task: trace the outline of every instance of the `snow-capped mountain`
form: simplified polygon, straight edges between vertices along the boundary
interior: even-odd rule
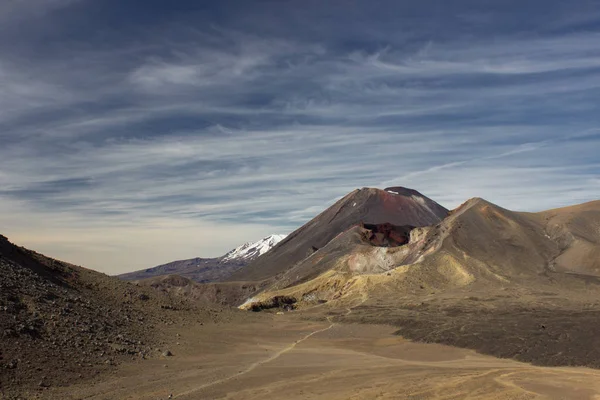
[[[272,234],[256,242],[249,242],[244,244],[229,252],[222,257],[222,261],[227,262],[227,261],[238,260],[251,261],[264,254],[276,245],[286,237],[286,235],[282,235]]]
[[[120,278],[127,280],[138,280],[159,276],[172,275],[170,274],[179,275],[202,283],[219,281],[225,279],[239,269],[243,268],[259,256],[264,254],[286,237],[286,235],[279,235],[273,234],[262,239],[256,242],[249,242],[230,251],[221,257],[213,258],[197,258],[175,261],[147,269],[120,275]]]

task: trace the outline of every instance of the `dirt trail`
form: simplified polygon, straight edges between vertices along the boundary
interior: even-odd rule
[[[327,320],[330,324],[328,327],[316,330],[306,335],[300,339],[280,350],[268,358],[254,363],[250,365],[245,369],[233,375],[207,383],[187,391],[179,393],[173,396],[173,398],[177,398],[189,395],[210,387],[221,384],[244,375],[265,364],[272,362],[295,348],[299,344],[305,341],[315,335],[331,329],[338,324],[333,321],[334,316],[328,316]],[[349,307],[345,316],[349,315],[353,310]]]
[[[272,362],[284,354],[294,349],[298,345],[314,335],[328,330],[334,327],[336,324],[332,322],[328,327],[314,331],[310,333],[274,354],[268,358],[254,363],[250,365],[245,369],[231,376],[207,383],[182,393],[177,394],[172,397],[177,398],[195,393],[202,390],[228,381],[246,374],[263,365]]]

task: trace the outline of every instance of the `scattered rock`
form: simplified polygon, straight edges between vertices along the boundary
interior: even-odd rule
[[[280,308],[284,310],[289,311],[293,310],[297,301],[296,297],[286,296],[275,296],[268,300],[260,302],[254,303],[251,305],[250,310],[256,312],[261,311],[265,309]]]

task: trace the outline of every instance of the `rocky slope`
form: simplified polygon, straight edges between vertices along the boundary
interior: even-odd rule
[[[162,327],[194,321],[211,320],[213,313],[220,313],[220,309],[213,307],[199,308],[181,298],[174,298],[147,287],[142,287],[77,266],[53,259],[12,244],[5,237],[0,236],[0,382],[0,398],[10,398],[19,393],[24,398],[32,398],[49,386],[66,385],[86,380],[122,362],[161,356],[167,342],[162,334]]]
[[[273,234],[255,242],[249,242],[242,245],[220,257],[216,258],[197,258],[175,261],[147,269],[124,274],[118,276],[119,278],[130,281],[134,281],[157,277],[162,277],[170,275],[177,275],[191,279],[193,281],[203,283],[220,281],[226,279],[235,272],[241,269],[260,256],[267,252],[285,238],[285,235],[277,235]]]

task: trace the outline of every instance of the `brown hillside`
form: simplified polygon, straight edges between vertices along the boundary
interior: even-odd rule
[[[600,200],[579,205],[551,210],[536,215],[537,219],[543,222],[545,233],[559,245],[559,254],[552,260],[550,265],[553,270],[578,274],[600,276]]]
[[[51,258],[12,244],[5,237],[0,236],[0,382],[0,399],[20,393],[21,398],[34,398],[34,394],[47,388],[84,382],[122,362],[142,361],[148,358],[161,357],[161,349],[166,343],[163,329],[172,324],[186,325],[186,321],[209,320],[216,309],[212,307],[199,308],[181,298],[175,298],[150,288],[124,282],[119,279]]]

